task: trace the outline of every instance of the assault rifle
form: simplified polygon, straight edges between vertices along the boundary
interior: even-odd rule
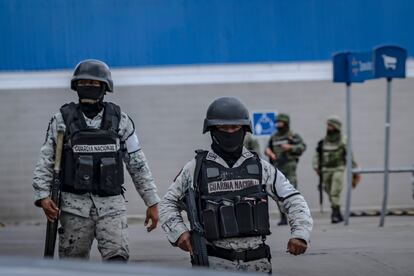
[[[191,256],[191,262],[193,266],[204,266],[208,267],[209,265],[208,260],[208,256],[205,237],[204,236],[204,230],[200,222],[199,209],[196,203],[195,194],[194,188],[190,187],[187,192],[186,197],[187,211],[187,215],[190,223],[191,231],[191,245],[193,250],[193,254]]]
[[[323,175],[322,171],[323,163],[323,140],[320,140],[318,143],[317,150],[316,148],[318,155],[318,164],[319,178],[319,182],[318,186],[319,194],[320,212],[323,213]]]
[[[56,148],[55,153],[55,160],[53,172],[53,180],[51,190],[51,199],[59,208],[60,196],[60,186],[61,188],[60,173],[61,169],[60,167],[62,155],[64,132],[59,130],[57,136]],[[48,221],[47,223],[45,244],[44,253],[44,257],[49,258],[54,258],[54,253],[57,233],[58,225],[58,219],[56,219],[52,222]]]

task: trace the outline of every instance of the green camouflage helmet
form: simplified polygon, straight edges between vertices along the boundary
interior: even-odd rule
[[[280,121],[285,123],[289,125],[290,123],[290,118],[288,114],[284,113],[280,113],[276,115],[278,116],[277,117],[276,122]]]
[[[341,129],[342,124],[338,116],[333,115],[329,117],[328,116],[327,123],[327,124],[331,125],[336,129],[340,131]]]

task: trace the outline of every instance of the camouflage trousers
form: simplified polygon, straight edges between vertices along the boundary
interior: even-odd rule
[[[242,260],[231,261],[224,259],[210,256],[208,257],[209,263],[209,267],[213,269],[219,270],[234,271],[259,272],[270,274],[272,273],[272,265],[270,261],[266,258],[264,258],[252,261],[246,262],[240,261]]]
[[[118,212],[99,217],[94,206],[92,207],[89,218],[83,217],[66,212],[61,211],[60,220],[61,226],[59,229],[59,258],[76,258],[89,259],[91,247],[94,239],[97,239],[98,248],[103,260],[107,260],[115,256],[123,257],[127,261],[129,256],[127,229],[127,220],[125,212]]]
[[[342,170],[337,170],[335,171],[329,171],[323,172],[323,186],[326,193],[328,194],[331,205],[332,208],[339,207],[340,205],[340,199],[342,188],[343,179],[344,171]]]

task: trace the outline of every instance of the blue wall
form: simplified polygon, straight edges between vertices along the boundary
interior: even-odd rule
[[[379,44],[392,43],[406,47],[410,53],[414,53],[414,1],[405,0],[212,0],[28,0],[0,0],[0,70],[28,70],[66,68],[73,68],[80,59],[91,58],[103,59],[111,66],[125,67],[159,65],[287,61],[329,60],[333,52],[344,50],[368,50]]]

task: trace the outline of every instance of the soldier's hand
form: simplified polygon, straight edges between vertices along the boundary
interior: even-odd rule
[[[265,153],[266,157],[267,155],[271,160],[272,161],[276,160],[277,158],[277,157],[274,153],[270,148],[266,148]]]
[[[48,220],[48,221],[52,222],[58,218],[58,214],[59,210],[56,205],[49,197],[42,199],[40,202],[40,204]]]
[[[148,207],[146,213],[146,217],[144,225],[147,226],[149,222],[150,218],[151,220],[151,225],[147,227],[147,232],[151,232],[153,230],[157,227],[158,219],[158,204],[155,204],[155,205]]]
[[[191,244],[191,236],[189,232],[190,231],[186,231],[180,236],[177,242],[177,246],[184,251],[189,252],[192,256],[193,252]]]
[[[291,150],[293,146],[289,144],[283,144],[279,147],[281,147],[283,151],[287,151]]]
[[[305,253],[307,246],[306,242],[300,239],[294,238],[293,238],[289,240],[287,247],[287,252],[294,255],[299,255]]]

